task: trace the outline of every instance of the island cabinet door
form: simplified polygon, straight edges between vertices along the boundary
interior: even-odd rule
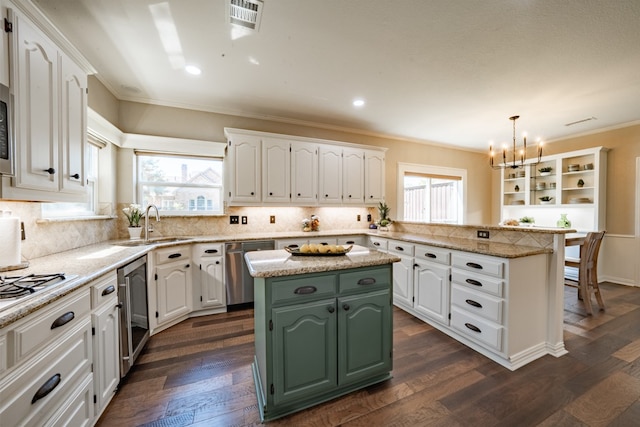
[[[294,305],[273,309],[273,386],[272,391],[274,404],[300,400],[316,396],[321,393],[335,389],[337,385],[337,323],[336,300],[333,298],[310,303]]]
[[[388,373],[392,367],[392,315],[390,294],[389,290],[338,298],[338,348],[340,349],[338,358],[339,374],[338,379],[340,386],[371,378],[376,375]]]

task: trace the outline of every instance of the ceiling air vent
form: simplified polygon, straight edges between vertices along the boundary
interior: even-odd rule
[[[263,0],[229,0],[229,13],[230,23],[236,25],[252,30],[257,31],[259,30],[263,6]]]

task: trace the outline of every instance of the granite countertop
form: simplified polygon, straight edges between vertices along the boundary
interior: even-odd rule
[[[374,236],[499,257],[513,258],[553,252],[551,247],[538,247],[455,237],[439,236],[393,232],[378,233],[377,230],[357,229],[355,230],[334,230],[315,232],[289,232],[240,234],[190,237],[178,237],[170,241],[156,240],[152,239],[152,243],[139,245],[127,240],[104,242],[30,260],[30,266],[25,269],[0,273],[4,276],[16,276],[47,273],[63,273],[76,278],[21,299],[19,303],[0,309],[0,329],[84,286],[103,275],[112,272],[159,247],[169,247],[184,244],[207,243],[220,243],[238,241],[356,235]],[[353,251],[345,257],[328,257],[320,261],[316,260],[319,270],[312,271],[325,271],[329,263],[337,269],[359,266],[386,264],[397,261],[396,257],[363,248],[366,252],[359,249]],[[566,234],[576,230],[549,229],[517,227],[458,226],[463,228],[474,229],[506,230],[513,229],[525,233]],[[289,266],[292,272],[308,268],[311,263],[298,257],[290,261],[280,275],[299,274],[286,272]],[[255,272],[256,277],[267,277],[267,273],[257,266]],[[276,251],[282,256],[289,255],[286,251]]]
[[[295,256],[284,250],[275,250],[248,252],[245,256],[250,274],[254,277],[268,278],[329,271],[340,270],[389,264],[400,261],[399,257],[360,246],[354,245],[350,252],[344,255],[334,256]]]

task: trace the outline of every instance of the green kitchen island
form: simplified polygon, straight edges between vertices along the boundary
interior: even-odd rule
[[[392,360],[392,263],[400,261],[398,257],[355,245],[348,254],[336,256],[295,256],[284,250],[247,252],[245,256],[250,273],[254,277],[255,335],[255,356],[252,366],[260,415],[263,422],[275,419],[391,378]]]

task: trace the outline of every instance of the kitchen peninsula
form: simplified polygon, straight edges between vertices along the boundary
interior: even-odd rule
[[[250,252],[244,255],[250,272],[255,279],[254,286],[255,357],[252,366],[258,402],[262,421],[272,420],[390,378],[392,366],[392,263],[399,261],[398,257],[359,246],[354,246],[348,254],[333,256],[295,256],[284,250]]]

